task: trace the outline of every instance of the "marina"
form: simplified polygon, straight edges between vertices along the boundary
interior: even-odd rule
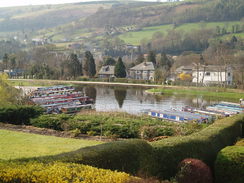
[[[30,93],[30,98],[33,103],[42,107],[46,109],[46,113],[50,114],[51,113],[75,113],[80,111],[83,109],[89,109],[93,108],[93,103],[94,103],[93,99],[87,96],[86,96],[81,92],[77,92],[73,86],[57,85],[59,86],[46,87],[38,88]]]
[[[205,109],[201,109],[185,106],[187,107],[183,107],[181,111],[179,110],[173,110],[153,111],[148,111],[148,115],[154,117],[167,120],[179,122],[194,121],[195,121],[199,123],[208,123],[213,121],[217,118],[221,117],[225,117],[238,114],[240,113],[244,113],[244,109],[242,106],[242,99],[240,99],[240,104],[236,103],[222,102],[209,106],[208,107],[207,105]]]

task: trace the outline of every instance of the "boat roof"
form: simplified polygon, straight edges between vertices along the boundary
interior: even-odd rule
[[[197,119],[204,118],[208,118],[211,116],[206,115],[193,113],[182,111],[166,110],[162,111],[150,111],[153,112],[160,113],[168,115],[181,116],[179,117],[190,118]]]

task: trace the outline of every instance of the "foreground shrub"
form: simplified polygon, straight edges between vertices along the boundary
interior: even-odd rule
[[[218,154],[215,164],[215,175],[216,183],[243,183],[244,177],[244,140],[243,140],[239,142],[234,146],[229,146],[221,150]]]
[[[10,106],[0,107],[0,122],[9,123],[17,125],[21,125],[23,124],[28,125],[30,121],[31,118],[33,118],[37,117],[44,112],[43,108],[42,108],[38,106],[32,106],[12,105]]]
[[[0,163],[0,182],[5,183],[19,182],[32,183],[51,183],[55,182],[62,183],[70,183],[68,182],[77,183],[81,182],[84,183],[125,183],[132,178],[128,174],[114,171],[95,168],[90,166],[80,165],[72,163],[67,163],[55,162],[46,164],[42,163],[34,162],[22,163],[24,164],[16,163]]]
[[[180,183],[212,183],[213,181],[213,179],[212,174],[210,169],[205,163],[200,160],[196,159],[192,159],[188,158],[190,159],[184,159],[179,165],[179,170],[176,176],[177,181]]]
[[[242,136],[241,131],[241,127],[244,121],[244,115],[240,114],[232,117],[230,117],[215,121],[213,124],[198,132],[188,136],[180,137],[173,137],[150,143],[154,149],[154,159],[155,164],[152,165],[151,172],[152,175],[159,177],[163,179],[168,179],[176,175],[178,164],[184,159],[189,158],[193,158],[200,159],[206,163],[211,167],[213,167],[216,157],[219,151],[223,148],[234,143],[238,137]]]
[[[146,139],[155,137],[160,136],[167,136],[184,135],[192,133],[198,131],[204,127],[200,124],[189,123],[191,124],[180,124],[154,119],[148,116],[141,116],[131,115],[126,113],[112,112],[83,112],[76,115],[59,114],[57,115],[43,115],[35,119],[31,119],[31,125],[38,127],[45,128],[50,128],[56,130],[72,131],[75,130],[79,131],[82,134],[93,135],[97,136],[99,135],[117,138],[141,138]]]
[[[66,162],[70,162],[90,165],[95,167],[121,171],[130,173],[135,174],[139,171],[143,172],[149,172],[149,166],[152,161],[151,157],[152,153],[152,148],[146,141],[140,140],[124,140],[122,141],[117,141],[89,147],[82,148],[78,150],[72,152],[64,153],[57,155],[38,158],[32,158],[26,160],[38,160],[44,162],[59,161]]]

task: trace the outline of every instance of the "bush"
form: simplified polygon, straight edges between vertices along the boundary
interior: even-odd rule
[[[66,163],[56,162],[45,164],[37,162],[33,162],[23,163],[22,164],[18,163],[4,162],[6,163],[0,163],[0,182],[5,183],[15,182],[38,183],[51,183],[55,182],[62,183],[72,182],[93,183],[125,183],[133,177],[125,173],[108,170],[105,170],[83,165],[80,165],[72,163]]]
[[[58,115],[53,114],[51,115],[42,115],[37,118],[33,119],[31,119],[30,124],[36,127],[44,128],[48,128],[56,130],[64,130],[64,128],[67,128],[67,124],[66,126],[65,124],[70,117],[70,116],[66,114],[62,114]],[[74,129],[76,129],[75,127]]]
[[[14,124],[17,125],[21,125],[23,124],[28,125],[30,121],[31,118],[33,118],[37,117],[43,113],[44,112],[43,108],[42,108],[38,106],[27,106],[15,105],[13,106],[0,107],[0,121],[6,123]]]
[[[155,164],[151,167],[151,174],[155,176],[159,177],[163,179],[168,179],[176,174],[177,170],[177,166],[183,159],[188,158],[194,158],[202,160],[206,163],[211,167],[213,167],[217,154],[223,147],[233,144],[237,138],[241,136],[241,126],[244,121],[244,115],[242,114],[231,117],[218,120],[214,123],[206,128],[197,133],[188,136],[180,137],[173,137],[150,143],[154,149],[154,160]]]
[[[200,160],[196,159],[192,159],[188,158],[189,159],[184,159],[179,165],[179,170],[176,176],[177,181],[180,183],[212,183],[213,181],[213,179],[212,174],[210,169],[205,163]]]
[[[37,160],[46,162],[55,161],[69,162],[81,164],[85,164],[101,168],[109,169],[113,170],[117,170],[130,173],[135,174],[139,171],[144,172],[148,172],[148,166],[151,162],[152,148],[148,143],[142,140],[126,140],[122,141],[117,141],[103,144],[95,146],[82,148],[76,151],[61,154],[57,155],[38,158],[24,159],[24,161],[29,160]]]
[[[243,183],[244,177],[244,146],[243,144],[244,140],[243,140],[239,142],[234,146],[229,146],[221,150],[218,154],[217,158],[215,162],[215,175],[216,183]]]

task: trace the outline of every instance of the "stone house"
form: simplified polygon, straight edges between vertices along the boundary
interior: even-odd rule
[[[98,77],[101,78],[111,78],[115,77],[114,72],[115,66],[109,65],[105,66],[102,66],[102,67],[98,73]]]
[[[151,62],[143,62],[129,69],[129,78],[134,79],[147,80],[151,80],[153,81],[154,79],[155,67],[153,63]]]

